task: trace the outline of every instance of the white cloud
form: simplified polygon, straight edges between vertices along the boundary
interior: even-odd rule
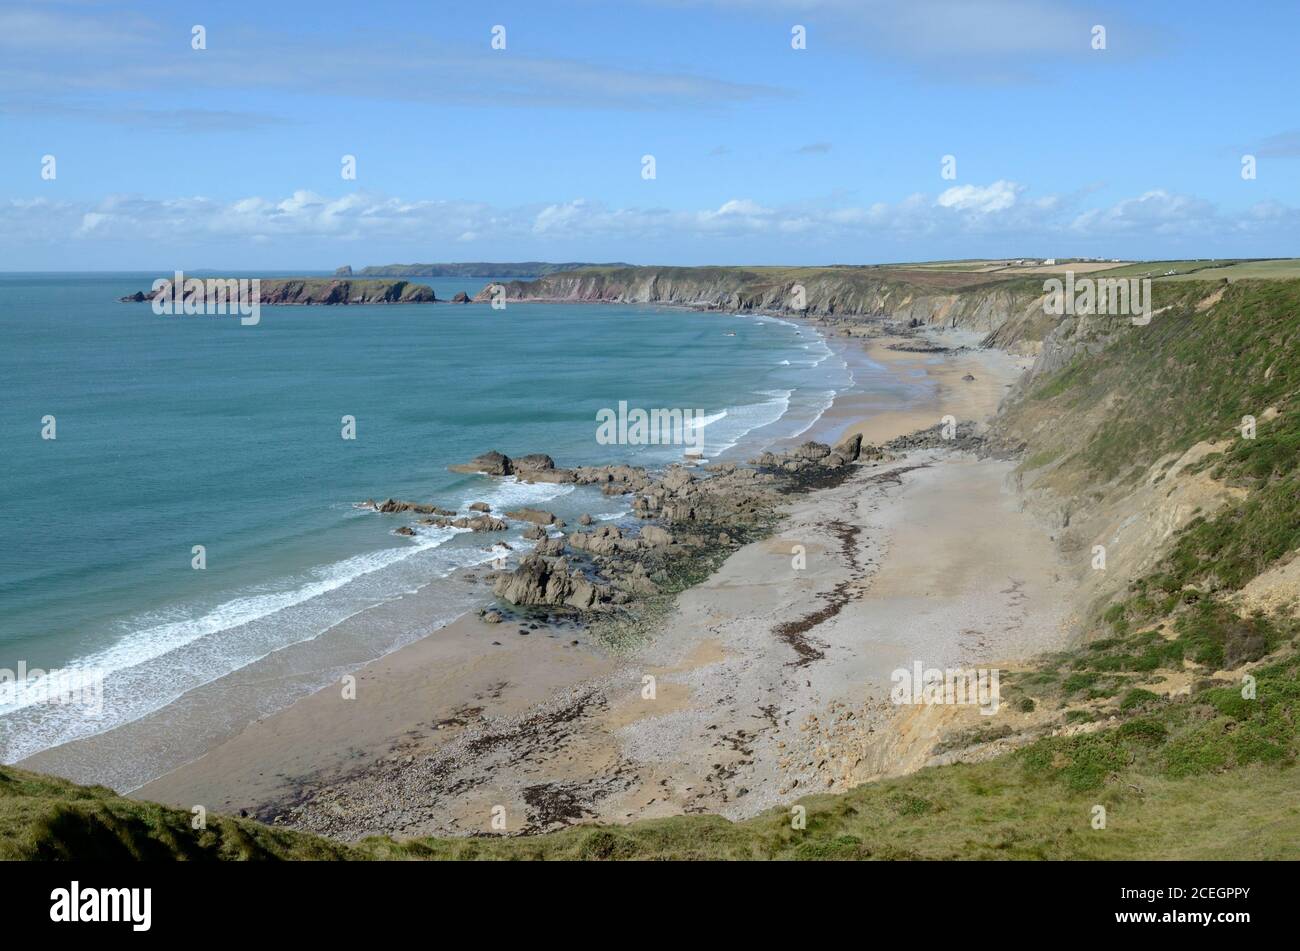
[[[1193,235],[1209,233],[1219,228],[1230,227],[1231,223],[1224,221],[1213,205],[1206,201],[1188,196],[1172,194],[1163,190],[1151,190],[1135,198],[1123,200],[1105,209],[1092,209],[1079,214],[1071,224],[1072,231],[1109,234],[1138,231],[1156,235]]]
[[[937,203],[941,207],[982,214],[987,214],[1006,210],[1015,205],[1018,193],[1024,188],[1010,181],[1000,180],[987,186],[967,185],[951,187],[938,196]]]
[[[913,194],[896,201],[863,204],[829,201],[773,206],[740,196],[712,208],[680,209],[641,207],[614,208],[589,199],[505,207],[470,201],[410,200],[361,191],[330,197],[302,189],[281,197],[254,196],[223,202],[199,196],[155,199],[119,195],[89,202],[30,199],[0,203],[0,242],[17,249],[33,241],[59,246],[73,254],[78,245],[132,242],[148,247],[203,247],[235,241],[255,241],[282,246],[308,240],[332,242],[386,242],[425,246],[452,243],[491,246],[533,241],[563,259],[566,247],[593,241],[635,247],[646,241],[697,242],[769,237],[780,245],[794,235],[830,246],[864,237],[897,243],[922,238],[938,241],[967,235],[975,243],[1131,237],[1136,240],[1242,234],[1284,237],[1295,232],[1300,212],[1277,202],[1262,202],[1240,212],[1224,212],[1203,199],[1156,190],[1100,207],[1081,209],[1084,194],[1026,197],[1023,184],[1002,180],[983,185],[963,184],[934,195]]]

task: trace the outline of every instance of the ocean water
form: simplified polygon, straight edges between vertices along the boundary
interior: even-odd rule
[[[543,506],[571,522],[583,511],[608,520],[627,517],[627,503],[584,487],[526,484],[447,472],[447,466],[493,448],[511,455],[546,451],[562,466],[619,461],[660,467],[681,458],[682,447],[598,445],[596,412],[618,406],[704,410],[706,458],[740,460],[775,442],[807,433],[837,393],[862,384],[830,340],[790,320],[619,305],[413,305],[263,308],[258,326],[242,326],[236,317],[159,317],[145,304],[118,304],[117,297],[149,286],[154,274],[0,275],[0,490],[0,670],[86,668],[105,673],[102,710],[48,703],[20,687],[0,707],[0,761],[8,762],[163,711],[205,685],[289,647],[307,645],[337,625],[501,552],[497,540],[527,550],[517,531],[489,534],[421,528],[413,539],[391,534],[412,519],[360,511],[355,503],[394,495],[465,512],[470,502],[487,500],[496,512],[523,505]],[[437,616],[412,623],[353,624],[363,657],[395,649],[473,606],[450,582]],[[440,297],[479,290],[488,280],[430,280]],[[259,714],[287,704],[287,695],[260,698]],[[356,418],[356,440],[340,435],[345,414]],[[57,439],[41,438],[45,416],[56,417]],[[191,567],[195,545],[205,546],[206,569]]]

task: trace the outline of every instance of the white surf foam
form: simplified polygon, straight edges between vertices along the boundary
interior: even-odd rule
[[[49,685],[35,682],[15,686],[13,701],[0,706],[0,761],[13,761],[47,748],[131,722],[175,701],[186,692],[229,674],[292,644],[308,641],[361,610],[412,590],[411,578],[385,571],[441,546],[467,529],[420,529],[407,545],[360,554],[280,581],[273,590],[252,589],[210,607],[193,606],[136,618],[129,633],[118,636],[110,645],[60,665],[64,668],[103,674],[103,711],[95,717],[76,705],[51,704],[45,700]],[[434,577],[447,575],[468,558],[474,563],[490,559],[481,550],[461,549],[435,566]],[[427,567],[418,574],[428,581]]]

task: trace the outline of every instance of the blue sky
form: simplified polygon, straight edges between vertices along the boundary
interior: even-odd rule
[[[855,263],[994,256],[1206,257],[1300,255],[1300,124],[1295,39],[1300,33],[1300,5],[1289,3],[1080,3],[1033,0],[631,0],[621,2],[115,3],[85,2],[8,3],[0,13],[0,228],[5,269],[325,268],[402,261],[547,259],[663,263]],[[343,155],[356,155],[356,181],[340,177]],[[1257,178],[1242,179],[1242,155],[1256,155]],[[807,49],[791,49],[793,26],[806,27]],[[191,49],[195,24],[206,28],[206,50]],[[956,158],[956,179],[940,176],[943,156]],[[642,155],[655,156],[655,179],[642,178]],[[505,27],[506,49],[490,48],[496,25]],[[1105,27],[1106,50],[1091,48],[1096,25]],[[55,178],[41,178],[46,155],[55,156]]]

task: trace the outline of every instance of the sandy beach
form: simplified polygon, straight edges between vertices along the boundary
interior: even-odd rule
[[[927,667],[997,665],[1062,646],[1069,636],[1067,589],[1052,541],[1007,488],[1012,464],[947,450],[928,449],[857,464],[843,483],[792,500],[774,536],[737,549],[708,580],[682,593],[655,636],[631,652],[608,653],[575,628],[486,623],[472,615],[357,670],[354,700],[338,685],[303,698],[289,709],[258,721],[196,760],[134,791],[139,798],[255,815],[268,821],[336,836],[522,833],[588,820],[617,821],[698,811],[742,818],[809,792],[846,789],[870,778],[911,770],[927,761],[936,738],[934,720],[888,702],[891,670],[921,662]],[[887,408],[851,395],[828,409],[817,431],[831,436],[858,431],[875,444],[937,424],[944,415],[983,424],[1023,367],[1023,361],[994,350],[909,352],[900,338],[874,337],[854,353],[895,373],[905,397]]]

